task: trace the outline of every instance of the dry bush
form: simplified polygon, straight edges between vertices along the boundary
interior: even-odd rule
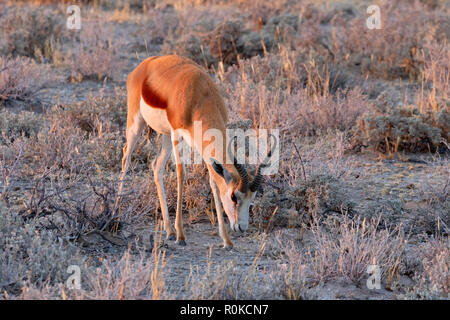
[[[328,29],[322,26],[323,20],[330,19],[321,9],[312,5],[289,3],[289,10],[285,10],[279,2],[270,4],[258,2],[247,5],[241,3],[233,5],[190,7],[176,6],[180,17],[180,23],[175,33],[166,39],[163,49],[163,53],[172,53],[185,54],[206,67],[215,66],[219,62],[226,66],[238,64],[239,59],[246,59],[257,56],[262,56],[270,52],[278,52],[281,48],[285,48],[317,54],[327,59],[334,54],[329,50],[328,38],[332,38]],[[243,9],[240,13],[236,7]],[[299,10],[300,14],[292,13]]]
[[[339,91],[333,96],[328,94],[309,96],[307,90],[303,90],[290,97],[298,106],[299,110],[298,121],[298,126],[303,129],[306,134],[310,134],[317,135],[328,130],[333,130],[348,131],[354,126],[358,118],[369,109],[372,107],[367,98],[360,89],[355,89]]]
[[[186,34],[181,37],[175,41],[167,40],[165,42],[162,49],[162,53],[167,54],[177,54],[191,59],[206,68],[216,63],[217,61],[211,54],[208,47],[203,45],[201,39],[197,36],[193,34]]]
[[[416,251],[422,263],[422,267],[416,276],[417,283],[413,291],[414,295],[414,298],[429,299],[447,299],[450,291],[450,246],[447,238],[440,239],[433,239],[419,246]]]
[[[164,274],[163,269],[167,267],[163,255],[159,252],[151,257],[142,252],[137,257],[127,251],[120,257],[104,257],[99,263],[85,262],[82,264],[74,264],[81,267],[81,289],[74,289],[68,288],[64,282],[46,282],[42,284],[36,282],[26,281],[22,287],[20,295],[7,295],[6,299],[39,300],[78,300],[82,299],[103,300],[117,300],[170,299],[171,297],[165,284]]]
[[[391,230],[385,228],[380,224],[381,216],[369,220],[357,218],[351,219],[346,214],[338,217],[329,216],[325,218],[315,218],[309,230],[301,234],[302,241],[298,241],[298,235],[292,240],[292,233],[288,233],[287,230],[277,231],[272,241],[273,254],[280,255],[278,259],[284,273],[284,277],[291,281],[285,281],[283,298],[307,299],[311,297],[309,290],[321,284],[339,281],[352,282],[359,287],[367,276],[367,269],[369,265],[378,265],[381,270],[381,278],[385,286],[391,286],[397,280],[399,275],[403,270],[404,239],[402,235],[401,227],[397,227]]]
[[[180,7],[179,6],[171,7],[170,5],[157,6],[158,10],[168,14],[176,14],[177,23],[173,23],[177,28],[171,36],[175,38],[188,34],[194,33],[200,36],[213,31],[217,26],[228,20],[232,19],[241,15],[241,12],[236,8],[232,6],[214,5],[203,6],[205,5]]]
[[[257,57],[242,61],[239,66],[230,67],[226,72],[218,71],[219,86],[225,94],[226,103],[234,112],[235,117],[248,118],[252,120],[255,127],[266,128],[278,128],[282,131],[299,132],[303,135],[313,135],[330,130],[349,130],[355,123],[357,118],[371,107],[366,96],[358,88],[348,89],[345,77],[337,73],[326,63],[308,59],[303,53],[285,50],[278,54],[269,54],[263,58]]]
[[[176,31],[180,22],[178,13],[173,10],[166,8],[152,8],[147,11],[147,15],[151,17],[151,19],[142,25],[142,30],[138,30],[140,34],[142,32],[144,37],[147,38],[149,33],[151,37],[149,41],[150,44],[162,44],[167,37],[171,37]]]
[[[295,106],[288,104],[287,100],[290,94],[291,87],[297,84],[290,81],[295,78],[296,74],[285,68],[289,61],[288,57],[277,55],[269,55],[264,57],[255,57],[251,59],[242,61],[238,66],[229,67],[227,71],[219,68],[217,83],[224,93],[225,103],[233,111],[229,113],[232,121],[241,118],[252,120],[254,128],[281,128],[290,127],[294,121],[292,115],[295,110]],[[280,106],[276,108],[273,106]]]
[[[0,105],[4,105],[14,101],[31,101],[39,91],[51,84],[55,78],[51,73],[49,67],[44,65],[39,65],[30,59],[21,57],[13,58],[8,58],[0,57]]]
[[[162,51],[164,53],[175,53],[188,56],[200,64],[206,67],[216,66],[218,62],[228,66],[238,63],[238,59],[244,59],[256,56],[260,56],[276,47],[273,32],[268,32],[265,30],[250,30],[246,25],[247,17],[243,15],[232,6],[207,6],[209,7],[189,8],[181,9],[179,13],[180,19],[180,23],[175,33],[166,39]]]
[[[24,149],[24,145],[23,141],[17,140],[12,143],[4,145],[0,145],[0,200],[4,200],[8,207],[10,206],[9,199],[9,192],[14,186],[14,181],[20,177],[19,170],[21,163]]]
[[[145,252],[141,252],[138,256],[132,255],[128,249],[120,259],[104,259],[101,264],[97,269],[91,268],[88,273],[82,293],[74,292],[78,298],[85,299],[119,300],[154,299],[166,299],[170,298],[165,282],[164,276],[167,271],[167,267],[165,259],[165,254],[157,249],[150,258]]]
[[[5,55],[35,57],[39,57],[43,56],[48,59],[52,59],[55,42],[59,41],[64,27],[64,13],[57,9],[44,6],[12,5],[3,9],[0,15],[0,21],[2,28],[0,32],[0,54]]]
[[[448,161],[444,160],[442,164],[443,173],[447,178],[442,185],[436,182],[436,177],[430,176],[426,176],[421,180],[419,190],[418,205],[412,212],[413,217],[410,222],[414,227],[412,232],[419,234],[425,234],[444,237],[450,235],[450,202],[449,198],[450,188],[450,173]],[[441,175],[441,171],[436,171],[435,175]]]
[[[211,33],[206,36],[206,42],[210,50],[212,55],[218,60],[216,61],[221,61],[225,64],[237,64],[238,46],[238,40],[241,35],[243,31],[242,22],[236,21],[227,21],[217,26]]]
[[[119,183],[118,179],[99,177],[92,177],[83,170],[82,174],[74,173],[67,173],[54,167],[31,179],[30,188],[21,195],[20,214],[25,220],[36,219],[42,227],[54,230],[55,234],[67,240],[76,241],[83,245],[90,246],[91,240],[96,234],[116,245],[123,246],[134,239],[127,239],[127,235],[133,234],[135,229],[144,223],[147,214],[155,210],[154,201],[149,200],[147,195],[148,191],[142,184],[126,184],[119,200],[117,192]],[[117,241],[107,239],[110,231],[119,232]],[[156,193],[152,189],[154,198]]]
[[[251,299],[251,295],[249,296],[247,290],[249,283],[243,280],[248,276],[241,272],[232,261],[215,267],[213,270],[208,269],[212,267],[210,265],[207,270],[198,270],[190,276],[188,289],[190,290],[189,295],[189,299],[202,300],[212,300],[223,299],[227,300],[244,299]],[[222,276],[217,277],[218,273]]]
[[[154,299],[169,298],[164,276],[167,268],[164,253],[157,248],[150,257],[146,252],[141,251],[137,254],[131,254],[130,250],[126,250],[122,256],[106,256],[102,259],[90,259],[85,251],[83,255],[81,250],[69,242],[63,240],[68,236],[61,236],[38,218],[24,219],[12,210],[6,210],[0,201],[0,297],[8,299]],[[75,265],[81,268],[81,290],[66,288],[66,282],[69,276],[68,269],[69,265]]]
[[[410,152],[431,151],[446,151],[450,136],[450,113],[448,96],[450,71],[448,47],[447,43],[441,44],[433,41],[425,46],[425,50],[422,54],[423,65],[422,70],[422,85],[420,90],[416,90],[414,94],[417,98],[417,104],[408,106],[397,106],[398,102],[384,93],[380,94],[375,102],[376,107],[372,109],[359,119],[354,129],[354,137],[356,145],[373,148],[378,151],[389,153],[405,150]]]
[[[244,299],[251,300],[280,298],[282,295],[284,277],[279,272],[279,270],[265,269],[260,268],[259,262],[266,246],[266,240],[262,239],[258,252],[249,267],[244,267],[233,260],[229,260],[215,265],[211,260],[211,249],[205,265],[192,268],[186,283],[185,293],[182,293],[182,297],[191,300],[235,300]]]
[[[331,135],[321,138],[311,148],[307,145],[301,147],[296,145],[289,147],[285,146],[282,150],[279,170],[277,175],[269,179],[264,186],[264,193],[255,199],[252,211],[253,223],[257,225],[260,230],[268,230],[274,227],[296,227],[310,224],[314,215],[320,216],[339,215],[343,212],[353,213],[353,209],[356,205],[351,199],[347,191],[348,186],[348,179],[352,172],[355,164],[351,157],[343,155],[347,148],[344,135]]]
[[[368,265],[378,265],[381,269],[381,279],[387,279],[387,283],[391,282],[395,274],[398,272],[402,254],[404,241],[399,228],[392,230],[385,229],[380,231],[380,222],[381,216],[376,219],[366,220],[361,221],[359,217],[355,220],[351,220],[346,215],[337,220],[332,219],[327,222],[330,224],[326,229],[318,219],[312,226],[313,243],[313,247],[307,250],[307,256],[312,268],[311,278],[315,280],[320,281],[337,277],[342,277],[357,282],[361,281],[366,274]]]
[[[85,259],[80,254],[78,249],[74,246],[60,241],[53,231],[49,230],[44,230],[40,227],[38,222],[31,220],[26,222],[16,213],[12,210],[8,210],[4,208],[2,202],[0,202],[0,285],[2,294],[11,294],[15,295],[19,294],[23,286],[28,282],[32,283],[40,288],[48,284],[54,285],[65,280],[67,276],[66,270],[68,266],[72,264],[83,265]]]
[[[301,300],[306,298],[305,294],[307,290],[306,264],[303,264],[303,259],[301,251],[297,249],[294,244],[289,247],[290,243],[283,245],[284,250],[289,262],[284,259],[276,266],[269,276],[276,286],[271,287],[277,290],[270,293],[270,299],[273,299],[274,295],[278,294],[281,299],[294,300]]]
[[[54,165],[71,170],[79,171],[81,167],[95,165],[99,169],[111,169],[115,171],[120,170],[120,164],[125,136],[122,132],[126,117],[125,98],[119,91],[114,98],[100,98],[89,97],[87,101],[69,104],[56,105],[48,110],[43,114],[37,114],[30,112],[23,112],[16,114],[3,111],[4,117],[0,119],[0,143],[7,143],[23,137],[25,145],[24,154],[28,168],[40,170]],[[135,155],[141,165],[147,165],[148,146],[137,151]]]
[[[435,41],[425,44],[422,58],[424,66],[422,71],[422,88],[418,101],[420,111],[427,110],[431,110],[435,113],[437,113],[443,109],[448,108],[448,104],[450,88],[450,44],[446,42],[442,44]],[[428,87],[428,90],[424,89],[423,87]]]
[[[55,130],[73,130],[75,135],[81,140],[79,149],[85,148],[82,156],[92,161],[100,168],[116,171],[120,170],[120,166],[122,155],[122,150],[125,139],[124,129],[126,118],[126,99],[122,92],[116,92],[116,97],[89,97],[86,101],[69,104],[59,105],[52,108],[47,117],[51,120]],[[135,155],[140,161],[145,163],[147,159],[145,152],[147,149],[140,151],[138,149]],[[57,136],[57,131],[53,132]]]
[[[307,181],[299,181],[296,186],[285,186],[274,188],[267,186],[265,191],[260,198],[256,198],[254,202],[251,215],[253,224],[257,226],[259,230],[266,231],[274,227],[296,227],[311,223],[313,215],[325,216],[332,215],[340,215],[342,211],[352,212],[355,205],[350,199],[344,189],[345,184],[328,174],[311,175]]]
[[[177,54],[188,57],[204,67],[208,68],[213,65],[217,64],[217,57],[213,56],[209,47],[205,39],[205,35],[213,31],[216,26],[230,17],[226,15],[230,11],[221,7],[210,6],[205,7],[198,7],[180,8],[176,11],[172,8],[155,9],[158,13],[157,17],[164,16],[164,22],[169,15],[169,20],[173,19],[177,22],[173,24],[176,28],[170,27],[170,31],[164,34],[164,42],[161,51],[164,54]]]
[[[387,113],[379,112],[381,111],[369,113],[360,118],[354,131],[355,145],[372,148],[377,151],[388,153],[397,152],[402,150],[406,150],[411,152],[430,151],[436,150],[442,142],[448,139],[444,134],[448,132],[448,121],[450,117],[447,110],[443,110],[434,117],[431,112],[422,113],[416,108],[412,106],[404,108],[392,108]]]
[[[351,175],[357,163],[356,157],[346,154],[349,146],[345,133],[335,132],[331,132],[323,136],[311,139],[312,141],[305,140],[301,143],[292,141],[283,148],[279,174],[272,179],[280,184],[285,183],[289,186],[295,186],[310,179],[315,176],[326,175],[343,182],[353,179]]]
[[[25,150],[25,158],[28,163],[28,167],[40,172],[44,168],[50,168],[54,166],[69,171],[79,172],[84,164],[82,160],[87,152],[87,143],[83,140],[82,131],[72,126],[63,127],[60,122],[55,121],[43,127],[35,139],[30,139]]]
[[[244,22],[240,20],[236,20],[232,21],[226,21],[216,26],[216,28],[203,37],[203,42],[208,46],[211,53],[214,58],[226,65],[238,64],[238,59],[246,59],[255,56],[262,56],[265,51],[269,51],[275,46],[275,42],[271,34],[260,32],[251,32],[243,26]]]
[[[382,28],[378,30],[370,30],[365,25],[367,16],[360,11],[358,17],[348,21],[340,18],[333,21],[336,36],[334,52],[340,57],[339,59],[347,62],[348,66],[360,69],[362,73],[389,79],[401,77],[408,77],[415,79],[419,78],[421,66],[420,52],[426,40],[431,38],[444,39],[449,37],[438,30],[434,27],[446,22],[446,13],[440,10],[432,10],[417,1],[402,0],[404,1],[386,2],[380,6],[382,23]]]
[[[106,77],[115,78],[118,74],[122,65],[121,59],[119,58],[118,43],[112,40],[112,30],[111,26],[95,22],[84,22],[83,27],[79,35],[79,43],[76,44],[74,49],[70,53],[69,62],[73,79],[80,81],[88,79],[98,80],[102,80]]]
[[[448,143],[450,136],[450,104],[449,100],[450,84],[450,45],[445,42],[442,45],[434,41],[426,45],[424,50],[423,57],[424,64],[422,72],[422,88],[417,94],[417,103],[419,111],[427,116],[431,121],[433,126],[441,130],[441,136],[444,142]]]
[[[18,113],[12,113],[11,111],[3,110],[0,113],[0,144],[7,144],[23,136],[25,138],[35,138],[39,132],[44,126],[43,124],[44,120],[42,116],[30,111],[22,111]]]

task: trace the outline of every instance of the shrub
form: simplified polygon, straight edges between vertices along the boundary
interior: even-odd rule
[[[31,137],[35,138],[45,125],[46,120],[43,119],[43,117],[33,112],[27,111],[22,111],[18,113],[12,113],[11,111],[3,110],[0,113],[0,145],[14,140],[21,137],[29,138]]]
[[[422,151],[432,151],[436,149],[443,139],[448,139],[448,137],[443,135],[449,131],[447,127],[449,116],[448,112],[444,110],[438,114],[435,121],[431,112],[421,113],[413,106],[408,108],[394,108],[385,113],[375,113],[367,114],[359,119],[354,131],[354,136],[356,145],[372,148],[377,151],[389,153],[404,150],[413,152]]]
[[[187,34],[175,40],[166,39],[162,48],[162,53],[167,54],[177,54],[191,59],[203,67],[208,68],[218,62],[211,54],[209,48],[203,44],[201,40],[197,35],[193,34]]]
[[[170,297],[165,282],[165,273],[167,269],[164,253],[158,250],[149,258],[145,252],[141,252],[137,257],[128,250],[123,255],[120,259],[105,259],[98,268],[90,268],[88,273],[85,288],[78,298],[87,299],[117,300],[130,299],[169,299]]]
[[[255,199],[252,212],[253,223],[257,225],[260,230],[267,230],[272,227],[295,227],[312,222],[312,216],[326,216],[332,214],[340,214],[343,212],[352,212],[355,205],[348,197],[344,191],[343,184],[331,175],[326,174],[311,175],[307,181],[299,181],[297,186],[286,187],[281,190],[277,190],[268,186],[261,198]]]
[[[43,56],[48,59],[52,59],[55,42],[60,39],[64,25],[64,15],[58,10],[44,6],[14,5],[5,8],[0,16],[2,27],[0,34],[0,54],[5,55],[36,57]]]
[[[450,232],[450,225],[448,225],[450,221],[450,199],[449,195],[450,191],[450,172],[448,168],[449,164],[448,161],[443,160],[442,166],[436,166],[437,171],[432,175],[428,175],[420,181],[419,192],[420,196],[418,198],[417,206],[413,207],[411,223],[414,227],[412,232],[419,234],[426,234],[436,236],[448,236]],[[448,179],[442,181],[443,183],[439,183],[436,177],[442,175]]]
[[[141,32],[145,34],[144,37],[148,37],[149,32],[151,36],[150,41],[151,44],[162,44],[167,37],[173,35],[176,31],[180,23],[180,18],[176,11],[172,10],[168,8],[150,8],[147,13],[152,19],[145,24]]]
[[[339,90],[335,96],[326,93],[322,95],[317,95],[309,96],[306,90],[298,93],[290,97],[298,105],[299,113],[298,117],[299,121],[298,126],[304,130],[305,134],[317,134],[331,130],[349,131],[354,126],[358,118],[371,107],[366,96],[361,91],[359,88],[348,90]]]
[[[428,10],[419,1],[404,1],[388,2],[380,6],[382,23],[382,29],[372,30],[365,27],[366,15],[360,12],[357,17],[348,21],[342,19],[334,19],[333,24],[336,29],[334,33],[337,37],[335,53],[350,66],[359,68],[363,74],[368,74],[389,79],[401,77],[409,77],[413,79],[418,79],[421,67],[420,51],[426,40],[434,36],[433,30],[435,25],[439,25],[440,17],[439,10]],[[417,17],[411,20],[411,16]],[[435,37],[442,37],[440,34]]]
[[[301,52],[283,50],[281,53],[268,55],[241,61],[240,65],[231,67],[225,72],[219,70],[218,77],[221,81],[217,83],[225,93],[225,102],[234,112],[235,117],[248,118],[252,120],[255,127],[266,128],[290,128],[291,132],[298,132],[302,135],[318,135],[329,130],[337,129],[343,131],[349,130],[355,123],[357,118],[372,107],[366,95],[358,88],[347,88],[346,79],[343,75],[337,74],[328,63],[310,60]]]
[[[29,221],[25,223],[21,217],[11,210],[6,210],[0,200],[0,274],[2,293],[6,292],[10,294],[18,294],[26,283],[30,282],[39,287],[49,284],[54,285],[65,281],[67,276],[67,267],[72,264],[76,264],[82,266],[84,263],[84,258],[80,256],[79,250],[72,245],[59,241],[54,232],[50,230],[41,229],[36,221]]]
[[[334,220],[327,230],[317,220],[312,228],[314,245],[307,252],[308,259],[312,266],[312,278],[316,280],[324,280],[336,277],[342,277],[357,282],[361,281],[366,274],[368,265],[378,265],[381,269],[381,279],[387,279],[387,282],[392,281],[394,274],[398,272],[398,268],[400,263],[403,250],[403,239],[398,228],[395,230],[379,230],[381,216],[376,219],[366,220],[361,221],[359,217],[353,221],[346,216],[342,216],[336,228]]]
[[[26,152],[30,166],[45,167],[57,164],[62,168],[79,171],[81,167],[96,165],[98,169],[103,168],[107,169],[120,170],[123,144],[125,140],[125,135],[122,131],[126,118],[125,98],[119,91],[116,96],[108,98],[98,97],[89,97],[86,101],[52,106],[44,115],[37,117],[35,134],[30,136],[29,146]],[[136,157],[145,164],[147,160],[146,149],[136,153]],[[14,128],[15,132],[23,126],[32,126],[28,123],[21,125],[20,120]],[[25,133],[29,132],[32,128],[25,128]],[[33,120],[33,114],[24,113],[30,116]],[[15,116],[16,121],[19,116]]]
[[[35,98],[36,94],[51,83],[54,79],[48,66],[39,65],[29,58],[18,57],[9,59],[9,58],[0,57],[0,105],[4,105],[12,102],[13,101],[29,101]]]
[[[232,21],[227,21],[217,25],[215,29],[207,34],[203,39],[203,40],[210,49],[210,51],[214,58],[226,65],[238,64],[238,58],[245,59],[255,56],[262,56],[264,52],[272,49],[275,44],[272,34],[261,31],[262,32],[251,32],[243,26],[243,21],[237,20]]]
[[[441,44],[436,41],[431,42],[426,44],[422,56],[423,65],[421,77],[422,83],[422,89],[416,93],[419,111],[424,112],[428,111],[433,112],[434,117],[443,120],[439,126],[444,132],[443,137],[448,137],[449,129],[447,124],[449,123],[448,116],[447,119],[442,119],[443,113],[448,113],[449,104],[450,80],[450,44],[445,43]]]
[[[22,141],[16,140],[12,143],[8,143],[4,146],[5,145],[0,145],[0,199],[4,201],[8,207],[9,205],[9,192],[12,188],[16,179],[20,178],[19,169],[23,156],[25,143]]]
[[[415,277],[417,281],[417,283],[413,291],[417,297],[425,299],[448,298],[448,294],[450,293],[450,249],[448,239],[433,239],[423,244],[416,250],[422,264],[422,268]]]
[[[79,36],[79,42],[71,53],[69,58],[71,71],[73,79],[80,81],[88,79],[98,80],[102,80],[106,77],[114,78],[120,70],[122,63],[119,56],[117,43],[111,38],[112,34],[112,30],[110,26],[98,23],[91,23],[85,22]]]
[[[234,300],[243,299],[252,300],[272,298],[278,295],[278,291],[282,291],[281,285],[284,278],[279,272],[272,273],[271,270],[258,270],[260,256],[255,256],[251,265],[247,267],[238,265],[236,260],[229,260],[215,265],[208,255],[205,266],[198,266],[192,270],[188,279],[186,279],[186,287],[187,291],[185,295],[186,299],[207,300]],[[261,244],[261,250],[263,249],[266,241],[262,240]]]
[[[183,30],[181,36],[177,38],[166,39],[162,51],[165,53],[174,53],[187,56],[203,66],[207,67],[216,66],[219,61],[228,66],[238,63],[238,59],[244,59],[259,55],[261,56],[266,51],[270,51],[275,45],[273,35],[264,31],[256,32],[252,32],[248,29],[244,27],[244,22],[240,20],[226,20],[220,23],[211,23],[206,27],[196,22],[194,27],[189,27],[189,32]],[[209,25],[215,26],[211,31]]]
[[[205,37],[205,41],[208,45],[213,56],[219,61],[221,61],[225,64],[237,64],[238,46],[238,40],[242,33],[242,23],[238,21],[228,21],[219,25],[210,33]]]

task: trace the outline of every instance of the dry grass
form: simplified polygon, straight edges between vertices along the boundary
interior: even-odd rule
[[[121,67],[121,61],[118,55],[118,45],[112,37],[112,27],[96,22],[85,22],[79,37],[79,42],[71,53],[69,61],[72,75],[72,79],[80,81],[87,79],[102,80],[106,77],[112,78],[117,77],[117,72]]]
[[[368,264],[381,265],[383,287],[404,295],[406,290],[399,279],[409,277],[413,283],[408,298],[445,298],[448,293],[448,183],[441,178],[448,164],[449,114],[449,9],[443,1],[403,1],[381,3],[383,30],[368,30],[364,27],[366,3],[358,1],[339,2],[251,1],[80,1],[83,17],[81,31],[68,32],[64,28],[64,6],[51,0],[38,0],[28,3],[0,4],[0,105],[7,107],[0,110],[0,299],[307,299],[310,291],[323,284],[341,281],[363,287]],[[176,53],[190,57],[206,68],[223,94],[232,121],[250,119],[252,128],[280,129],[281,144],[279,173],[267,178],[250,211],[252,229],[236,242],[252,243],[231,255],[212,247],[203,261],[203,242],[192,257],[191,274],[177,274],[172,268],[184,253],[168,246],[159,237],[159,204],[149,164],[159,148],[159,137],[142,138],[133,157],[133,167],[127,178],[122,200],[116,208],[115,204],[125,132],[126,107],[125,76],[144,56]],[[183,208],[191,235],[206,218],[215,223],[205,165],[187,168]],[[388,213],[372,214],[368,207],[369,199],[381,207],[392,198],[379,184],[395,183],[400,174],[421,184],[419,188],[398,184],[398,188],[416,198],[418,206],[406,212],[402,198],[394,199],[400,203],[397,219],[407,222],[391,230]],[[373,162],[370,149],[403,159],[402,152],[431,153],[442,160],[399,172],[365,170],[365,164]],[[176,169],[170,162],[165,180],[169,212],[176,210]],[[70,290],[65,285],[68,265],[79,265],[82,272],[82,290]],[[151,223],[156,229],[155,250],[148,250],[150,242],[139,233]],[[406,249],[412,246],[421,260],[409,270],[405,261]],[[379,173],[380,181],[372,186],[367,197],[356,189]],[[25,111],[40,99],[45,102],[40,113]],[[437,169],[430,177],[426,170]]]
[[[422,269],[417,276],[418,283],[414,291],[415,294],[424,299],[447,298],[450,291],[450,265],[449,261],[450,257],[450,248],[448,238],[444,238],[440,239],[435,239],[421,246],[418,251],[422,262]]]
[[[338,222],[331,220],[332,225],[337,223],[337,226],[330,225],[335,228],[336,234],[325,232],[323,227],[316,221],[312,228],[315,245],[313,249],[307,252],[309,258],[313,262],[313,279],[322,281],[328,278],[337,277],[343,277],[356,282],[360,282],[366,273],[368,265],[379,265],[382,273],[382,277],[392,282],[394,275],[398,272],[403,246],[404,240],[398,229],[393,231],[385,230],[377,230],[380,226],[380,217],[369,221],[359,219],[352,221],[345,216]]]
[[[51,8],[43,6],[42,7],[29,5],[9,5],[2,9],[2,13],[0,16],[2,23],[0,46],[0,53],[5,56],[24,56],[32,58],[41,57],[48,59],[52,58],[55,44],[59,41],[62,35],[64,24],[64,17],[63,12],[53,7]]]
[[[437,28],[445,19],[446,12],[445,8],[426,9],[425,5],[418,1],[398,1],[394,3],[386,2],[381,7],[382,30],[371,30],[363,27],[367,16],[362,14],[365,7],[361,10],[356,18],[349,21],[339,18],[334,21],[336,38],[335,47],[340,59],[344,58],[351,66],[355,66],[363,73],[390,79],[401,77],[408,77],[412,79],[417,79],[421,73],[422,63],[420,57],[421,51],[426,42],[434,38],[440,40],[448,38],[445,29]],[[417,17],[411,20],[411,16]]]
[[[52,75],[49,67],[37,64],[31,59],[22,57],[12,58],[0,57],[0,105],[5,105],[15,101],[29,102],[29,101],[33,100],[38,92],[52,83],[56,79]]]

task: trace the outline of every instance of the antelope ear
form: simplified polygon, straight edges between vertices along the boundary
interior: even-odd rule
[[[232,177],[228,170],[221,164],[214,159],[212,158],[210,158],[210,160],[212,167],[215,171],[218,174],[223,178],[227,184],[231,182],[232,181]]]

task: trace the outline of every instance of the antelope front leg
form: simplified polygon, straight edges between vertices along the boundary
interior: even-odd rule
[[[222,206],[219,196],[219,191],[217,186],[210,173],[210,178],[209,180],[212,191],[216,209],[218,220],[219,233],[222,239],[224,244],[224,248],[228,249],[232,249],[233,245],[228,235],[226,225],[224,221]]]
[[[176,243],[180,245],[185,246],[186,244],[184,231],[183,226],[182,211],[183,189],[184,175],[184,171],[183,164],[181,160],[180,155],[178,148],[178,141],[174,140],[174,138],[172,135],[173,150],[176,162],[177,172],[177,202],[176,215],[175,226],[177,237]]]

